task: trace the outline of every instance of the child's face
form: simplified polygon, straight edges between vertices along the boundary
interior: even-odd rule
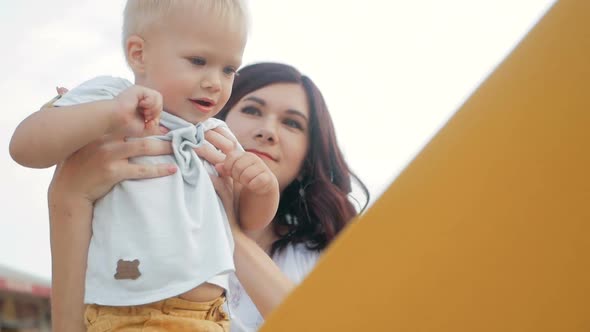
[[[154,29],[145,36],[144,56],[144,67],[140,72],[136,71],[136,83],[159,91],[163,95],[164,110],[192,123],[204,121],[218,113],[230,97],[235,72],[241,64],[246,38],[244,32],[231,32],[221,21],[196,12],[189,9],[176,15],[160,28]]]

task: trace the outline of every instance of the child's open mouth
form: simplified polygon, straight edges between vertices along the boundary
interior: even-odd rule
[[[210,112],[215,104],[213,101],[208,99],[203,98],[201,99],[192,99],[190,100],[200,112],[206,113]]]
[[[213,104],[211,102],[204,100],[195,100],[196,103],[203,106],[208,107],[212,106]]]

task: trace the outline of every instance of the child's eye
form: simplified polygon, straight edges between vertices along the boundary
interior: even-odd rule
[[[206,64],[206,60],[203,58],[197,57],[194,57],[187,59],[194,65],[202,66]]]
[[[232,75],[236,74],[237,76],[237,69],[235,67],[231,67],[231,66],[229,67],[225,67],[223,70],[224,74],[228,75]]]
[[[251,106],[247,106],[243,108],[242,109],[242,113],[253,115],[259,115],[261,114],[260,110],[255,107]]]

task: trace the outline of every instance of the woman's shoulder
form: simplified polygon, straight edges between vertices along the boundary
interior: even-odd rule
[[[319,259],[321,254],[319,250],[310,249],[305,243],[299,243],[295,244],[291,243],[284,248],[278,251],[273,255],[273,259],[279,267],[293,282],[297,283],[301,282],[314,267]]]

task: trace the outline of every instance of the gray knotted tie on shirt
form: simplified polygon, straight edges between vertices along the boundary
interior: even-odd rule
[[[195,125],[167,112],[163,111],[161,115],[160,123],[170,130],[166,135],[154,137],[162,140],[171,141],[173,152],[184,181],[192,185],[196,185],[198,180],[199,168],[197,164],[202,162],[194,150],[194,148],[198,147],[204,144],[211,144],[205,141],[204,134],[205,130],[201,122]]]

